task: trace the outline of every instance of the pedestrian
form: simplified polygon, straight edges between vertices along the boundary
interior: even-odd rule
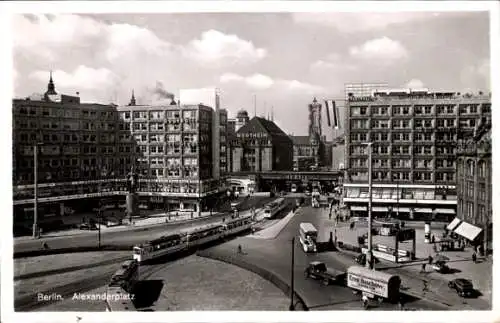
[[[438,252],[437,247],[436,243],[435,245],[434,243],[433,248],[434,252],[437,253]]]
[[[242,247],[239,243],[238,248],[238,254],[242,254]]]
[[[422,265],[422,270],[420,271],[425,272],[426,270],[426,265],[424,262]]]
[[[430,254],[428,257],[428,261],[429,265],[432,265],[433,261],[433,258]]]
[[[362,299],[364,309],[368,309],[368,298],[365,294],[364,296],[363,294]]]
[[[477,256],[475,251],[472,255],[472,259],[474,263],[477,263]]]
[[[431,237],[431,243],[435,243],[435,237],[433,234]]]
[[[42,243],[42,248],[46,250],[49,249],[48,244],[45,242]]]

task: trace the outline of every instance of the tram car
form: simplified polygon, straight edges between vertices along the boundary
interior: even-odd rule
[[[152,240],[142,245],[134,246],[133,251],[133,259],[134,259],[141,263],[151,260],[155,258],[161,257],[169,255],[185,250],[187,247],[187,236],[184,232],[179,234],[173,234],[166,236],[161,237],[157,239]]]
[[[250,215],[251,216],[246,216],[241,218],[237,218],[229,221],[223,224],[224,231],[224,235],[227,237],[235,235],[245,231],[251,229],[253,221],[252,220],[252,216]]]

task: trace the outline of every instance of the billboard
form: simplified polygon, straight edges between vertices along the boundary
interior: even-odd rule
[[[347,281],[348,287],[380,296],[388,298],[388,287],[387,283],[384,283],[372,278],[350,272],[348,272]]]

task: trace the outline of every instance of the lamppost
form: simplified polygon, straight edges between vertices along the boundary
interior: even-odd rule
[[[40,234],[38,226],[38,147],[44,144],[42,143],[37,143],[33,146],[34,152],[34,214],[33,225],[32,230],[33,230],[32,234],[34,239],[40,238]]]
[[[97,213],[98,217],[98,247],[100,250],[101,246],[101,228],[102,210],[102,205],[100,201],[100,206]]]
[[[372,142],[367,143],[362,143],[368,146],[368,180],[369,184],[368,217],[368,248],[366,256],[366,264],[367,268],[373,269],[372,252]]]
[[[292,237],[291,244],[292,244],[291,253],[291,284],[290,301],[289,311],[293,311],[295,310],[294,301],[294,257],[295,237]]]

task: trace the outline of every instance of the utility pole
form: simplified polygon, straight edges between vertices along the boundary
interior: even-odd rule
[[[33,148],[34,148],[34,212],[33,233],[32,232],[34,240],[35,239],[39,238],[38,221],[38,144],[35,144]]]
[[[373,259],[372,250],[372,142],[365,143],[368,147],[368,174],[369,194],[368,199],[369,197],[368,204],[368,249],[366,257],[366,264],[367,268],[373,269],[373,262],[372,257]]]
[[[290,301],[289,311],[293,311],[295,310],[294,301],[294,253],[295,241],[295,237],[292,237],[291,244],[292,242],[291,257],[291,284]]]

